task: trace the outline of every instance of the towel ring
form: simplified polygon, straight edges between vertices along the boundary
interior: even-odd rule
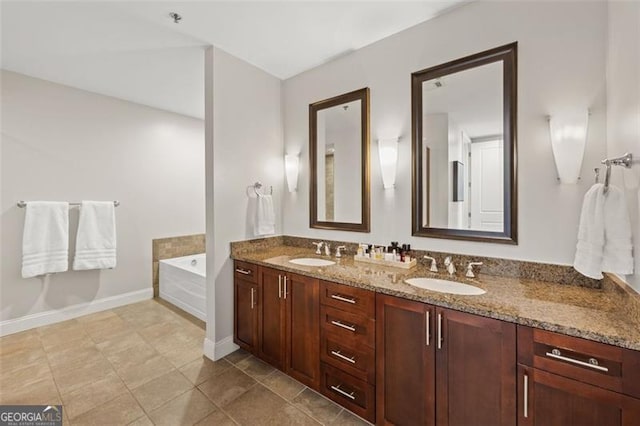
[[[257,181],[254,184],[247,187],[247,190],[252,189],[255,194],[256,197],[262,195],[266,195],[263,190],[262,192],[258,191],[263,188],[263,184],[261,182]],[[269,196],[273,194],[273,188],[274,187],[270,186]],[[247,195],[251,198],[251,194],[248,191]]]
[[[612,165],[621,166],[627,168],[631,168],[632,161],[633,157],[631,153],[626,153],[622,156],[618,157],[609,159],[609,158],[602,160],[601,164],[605,165],[606,169],[604,185],[604,191],[605,195],[608,192],[610,180],[611,170]]]

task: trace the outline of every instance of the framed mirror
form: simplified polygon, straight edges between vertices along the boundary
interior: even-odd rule
[[[517,244],[517,164],[516,141],[517,73],[517,42],[412,73],[412,235],[417,236]]]
[[[315,228],[366,232],[370,232],[369,149],[369,88],[365,88],[314,103],[309,105],[310,145],[310,227]]]

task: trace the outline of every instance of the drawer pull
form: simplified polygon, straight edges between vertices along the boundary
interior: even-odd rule
[[[590,358],[588,362],[582,361],[568,357],[563,356],[559,349],[554,349],[550,352],[546,352],[546,356],[571,363],[605,372],[609,372],[608,368],[598,365],[598,361],[594,358]]]
[[[356,300],[342,296],[338,294],[332,294],[330,297],[333,299],[353,304],[356,304]]]
[[[352,392],[348,393],[339,387],[343,385],[333,386],[332,384],[331,389],[348,398],[352,400],[355,400],[356,398],[354,395],[355,392]]]
[[[240,268],[236,268],[235,271],[241,274],[246,275],[251,275],[252,273],[252,271],[251,270],[247,270]]]
[[[353,364],[355,364],[356,363],[355,358],[355,356],[349,357],[342,355],[341,351],[333,351],[332,349],[331,354],[333,355],[344,360]]]
[[[331,323],[332,324],[339,327],[346,329],[352,332],[356,332],[356,327],[353,325],[348,325],[336,320],[332,320]]]

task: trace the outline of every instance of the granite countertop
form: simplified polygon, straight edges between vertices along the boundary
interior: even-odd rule
[[[532,279],[493,276],[479,273],[475,279],[464,278],[464,271],[458,271],[453,279],[485,289],[486,294],[471,296],[447,294],[420,289],[404,283],[405,278],[426,277],[452,279],[445,270],[435,274],[421,264],[408,270],[353,261],[353,255],[348,255],[338,259],[330,257],[337,264],[324,267],[308,267],[289,263],[290,259],[305,257],[330,258],[315,255],[313,250],[282,245],[239,253],[234,253],[233,259],[244,261],[325,280],[452,309],[605,343],[629,349],[640,350],[640,321],[638,299],[631,300],[619,291],[608,286],[598,289],[546,282]]]

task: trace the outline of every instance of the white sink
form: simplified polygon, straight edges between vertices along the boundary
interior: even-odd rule
[[[289,260],[289,262],[297,265],[310,266],[319,266],[317,267],[334,265],[336,262],[329,260],[322,259],[318,258],[300,258],[296,259]]]
[[[464,295],[480,295],[486,293],[486,291],[480,288],[474,286],[452,281],[432,278],[413,278],[405,280],[407,284],[424,289],[444,293]]]

